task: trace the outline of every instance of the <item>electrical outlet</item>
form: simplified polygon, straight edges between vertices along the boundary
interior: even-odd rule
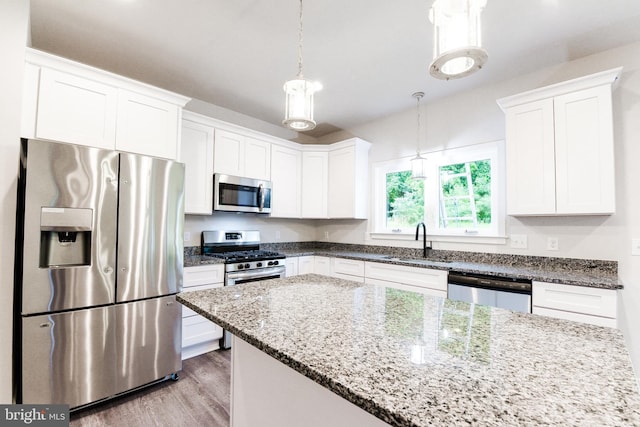
[[[329,239],[329,231],[324,231],[324,237],[325,239]]]
[[[636,238],[635,237],[632,241],[631,255],[634,256],[640,256],[640,239]]]
[[[189,232],[184,232],[184,237],[183,235],[184,242],[189,242],[191,239],[191,233]]]
[[[280,231],[276,231],[275,234],[275,238],[276,240],[280,240],[281,239],[281,235]]]
[[[527,247],[527,235],[512,235],[510,236],[511,244],[511,248],[524,249],[528,248]]]
[[[558,237],[548,237],[547,240],[547,250],[553,251],[557,251],[559,248],[559,241]]]

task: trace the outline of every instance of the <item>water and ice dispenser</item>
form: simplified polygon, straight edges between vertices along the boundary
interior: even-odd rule
[[[40,249],[39,264],[40,268],[49,268],[91,265],[91,246],[93,210],[85,208],[60,208],[42,207],[40,221]]]

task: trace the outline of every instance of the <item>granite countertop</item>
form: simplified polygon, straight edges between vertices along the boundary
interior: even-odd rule
[[[488,275],[499,277],[507,277],[606,289],[623,289],[617,274],[617,262],[609,261],[528,256],[436,250],[430,251],[427,258],[422,258],[418,251],[405,248],[395,248],[382,246],[335,244],[327,246],[299,248],[292,244],[282,246],[277,244],[264,244],[265,248],[280,252],[289,257],[312,255],[335,257],[400,265]],[[185,254],[184,266],[192,266],[222,263],[221,259],[208,256],[200,256],[192,250]]]
[[[393,426],[462,425],[487,426],[543,425],[568,426],[640,426],[640,397],[622,335],[618,330],[449,300],[410,292],[363,284],[317,275],[303,275],[290,278],[263,281],[216,289],[179,294],[178,300],[276,359]]]
[[[592,260],[575,260],[571,263],[565,263],[561,261],[541,263],[521,264],[517,262],[507,263],[501,263],[481,260],[476,262],[451,260],[443,260],[436,258],[421,258],[397,257],[392,255],[361,252],[350,252],[320,249],[321,250],[289,251],[282,251],[288,257],[312,255],[325,256],[386,263],[400,265],[490,275],[500,277],[508,277],[548,282],[609,289],[623,289],[617,274],[598,268],[594,268]]]

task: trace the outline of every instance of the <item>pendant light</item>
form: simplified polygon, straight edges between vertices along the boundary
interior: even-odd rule
[[[416,102],[417,108],[417,127],[416,150],[416,156],[411,159],[412,178],[417,179],[426,179],[426,159],[420,155],[420,101],[424,94],[423,92],[416,92],[411,95],[418,101]]]
[[[283,125],[295,131],[308,131],[314,129],[317,123],[313,120],[314,107],[313,97],[315,92],[320,90],[323,87],[318,83],[309,81],[304,79],[302,71],[303,61],[302,49],[303,41],[303,1],[300,0],[299,19],[298,69],[297,77],[286,82],[283,88],[286,95],[285,114]]]
[[[435,0],[429,12],[430,21],[434,24],[434,59],[430,66],[430,73],[433,77],[445,80],[461,78],[471,74],[482,68],[488,57],[487,51],[481,47],[481,21],[480,16],[483,9],[486,5],[486,0]]]

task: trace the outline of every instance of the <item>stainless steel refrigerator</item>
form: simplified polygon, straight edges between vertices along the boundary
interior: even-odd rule
[[[181,290],[183,271],[183,201],[184,165],[178,162],[108,150],[37,140],[22,140],[16,240],[15,347],[16,398],[18,403],[68,403],[72,409],[169,377],[181,369],[181,307],[174,297]]]

